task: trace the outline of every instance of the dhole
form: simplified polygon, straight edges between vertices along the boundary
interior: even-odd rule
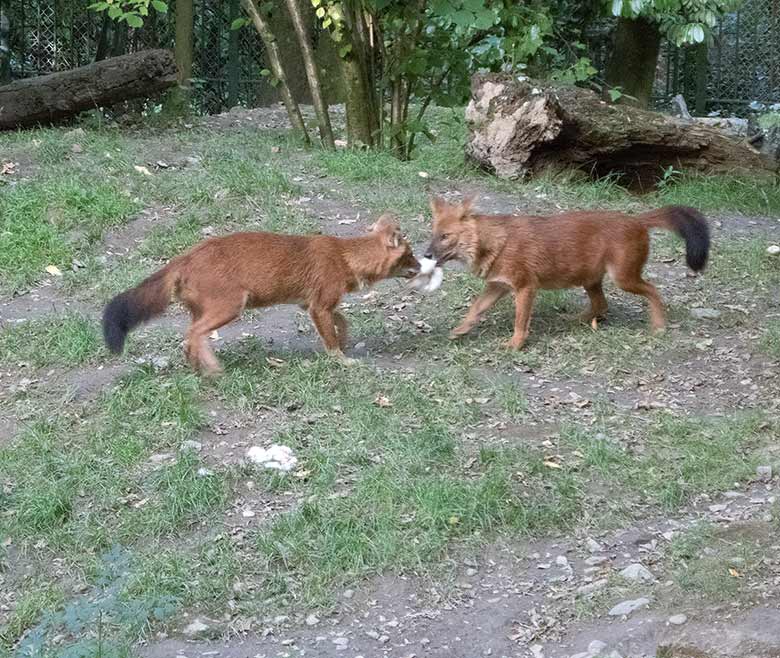
[[[575,212],[547,217],[499,215],[480,215],[472,213],[472,198],[454,206],[439,198],[431,200],[433,216],[432,238],[425,257],[436,259],[440,265],[451,259],[463,261],[487,283],[483,293],[473,302],[464,319],[450,334],[451,339],[467,333],[477,324],[484,313],[510,291],[515,295],[515,332],[505,346],[520,349],[528,336],[533,302],[538,289],[556,289],[583,286],[589,297],[591,306],[581,315],[588,323],[604,315],[608,308],[601,283],[606,272],[622,290],[646,297],[649,302],[651,323],[654,330],[662,330],[665,325],[663,304],[655,287],[641,277],[649,252],[649,228],[662,228],[675,232],[685,240],[687,265],[694,271],[702,271],[707,261],[710,240],[708,226],[703,216],[692,208],[672,206],[632,216],[614,212]]]
[[[419,271],[419,265],[408,242],[402,238],[398,224],[390,215],[382,215],[373,227],[369,235],[353,238],[285,235],[261,232],[239,233],[203,241],[133,288],[118,295],[106,306],[103,316],[103,331],[106,344],[112,353],[121,353],[128,331],[162,313],[175,296],[190,310],[193,319],[186,336],[185,352],[192,366],[210,374],[220,373],[220,365],[208,343],[208,334],[237,318],[245,308],[263,307],[284,303],[296,303],[307,309],[327,351],[345,363],[352,362],[343,355],[347,337],[347,322],[336,308],[344,294],[389,277],[413,278]]]

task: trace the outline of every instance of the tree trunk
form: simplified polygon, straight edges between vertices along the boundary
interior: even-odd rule
[[[8,83],[11,79],[10,64],[10,25],[9,20],[0,6],[0,85]]]
[[[318,68],[300,8],[297,0],[287,0],[287,5],[299,42],[315,111],[317,118],[321,141],[326,148],[335,148],[334,139],[327,106],[324,100],[320,81]]]
[[[67,71],[15,81],[11,84],[0,87],[0,130],[5,130],[54,122],[71,117],[81,112],[139,97],[148,97],[176,84],[177,70],[172,54],[166,50],[147,50],[141,52],[105,60]]]
[[[619,18],[617,26],[613,51],[606,70],[606,82],[611,87],[619,87],[623,94],[626,94],[634,98],[623,98],[622,101],[643,108],[647,108],[651,98],[661,40],[661,34],[658,26],[655,22],[642,18],[633,19]]]
[[[179,72],[178,85],[172,92],[170,107],[175,114],[184,115],[190,112],[192,70],[193,66],[193,43],[194,15],[193,0],[175,0],[175,37],[174,50],[175,58]]]
[[[342,7],[345,12],[350,39],[351,51],[341,58],[346,95],[345,101],[347,125],[347,139],[349,147],[362,146],[372,147],[380,140],[379,129],[379,119],[374,94],[374,84],[371,78],[371,64],[374,53],[367,33],[369,29],[363,18],[361,9],[350,3],[343,3]]]
[[[466,149],[467,158],[482,168],[505,178],[523,178],[550,169],[577,168],[596,178],[616,174],[621,184],[650,191],[669,165],[684,172],[723,173],[742,172],[752,176],[765,175],[770,179],[778,166],[745,143],[701,123],[632,107],[606,104],[592,91],[572,86],[552,86],[499,74],[475,75],[472,81],[472,97],[465,113],[469,134]]]
[[[281,59],[276,39],[267,22],[258,9],[254,0],[241,0],[244,9],[250,17],[254,26],[261,38],[265,47],[270,68],[279,85],[281,95],[287,111],[291,126],[300,133],[305,143],[309,144],[310,140],[297,102],[291,94],[284,68],[281,63]]]

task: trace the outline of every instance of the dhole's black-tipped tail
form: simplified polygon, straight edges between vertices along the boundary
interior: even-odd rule
[[[686,243],[686,262],[691,269],[697,272],[703,270],[707,262],[710,246],[710,237],[709,228],[706,220],[700,212],[692,208],[683,206],[669,206],[642,214],[637,217],[647,226],[663,228],[676,232]]]
[[[137,326],[161,314],[170,303],[172,292],[178,278],[176,272],[171,269],[172,263],[161,270],[151,275],[137,286],[122,293],[113,298],[104,309],[102,322],[104,339],[109,350],[115,354],[121,353],[128,333]]]

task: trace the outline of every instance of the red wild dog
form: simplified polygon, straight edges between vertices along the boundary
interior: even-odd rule
[[[451,339],[465,335],[478,323],[484,313],[510,291],[515,295],[515,332],[505,346],[520,349],[528,336],[533,302],[538,289],[557,289],[583,286],[588,294],[590,306],[582,315],[583,320],[591,322],[604,315],[608,308],[601,283],[606,272],[622,290],[646,297],[649,303],[652,329],[662,331],[665,325],[663,304],[655,287],[641,277],[649,252],[649,228],[661,228],[676,232],[685,241],[687,265],[694,271],[703,270],[708,257],[710,240],[707,222],[699,212],[691,208],[671,206],[633,216],[615,212],[574,212],[546,217],[499,215],[480,215],[472,212],[472,198],[453,206],[438,197],[431,200],[433,216],[432,238],[424,257],[437,259],[439,266],[452,258],[465,262],[475,274],[487,281],[484,291],[472,304],[462,322],[450,334]]]
[[[385,278],[395,277],[412,278],[419,272],[419,265],[408,242],[402,238],[399,226],[391,215],[382,215],[367,236],[340,238],[321,235],[309,236],[285,235],[261,232],[238,233],[203,241],[133,288],[118,295],[106,306],[103,316],[103,330],[106,343],[112,353],[121,353],[128,331],[162,313],[175,296],[192,314],[192,322],[186,334],[185,352],[192,366],[212,375],[222,369],[207,340],[209,333],[238,318],[245,308],[263,307],[279,304],[298,304],[307,309],[327,351],[343,362],[350,363],[343,353],[347,338],[347,322],[337,307],[343,295]]]

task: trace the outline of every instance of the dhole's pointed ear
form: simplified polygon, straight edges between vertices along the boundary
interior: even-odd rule
[[[471,215],[473,208],[474,203],[476,199],[476,195],[471,194],[464,197],[461,203],[461,211],[462,213],[461,218],[464,219]]]
[[[384,237],[386,246],[393,248],[397,248],[400,244],[401,240],[401,231],[397,220],[391,213],[383,213],[372,227],[372,231],[380,234]]]
[[[432,212],[435,217],[442,212],[448,205],[446,201],[442,198],[438,196],[432,196],[430,199],[430,207]]]

